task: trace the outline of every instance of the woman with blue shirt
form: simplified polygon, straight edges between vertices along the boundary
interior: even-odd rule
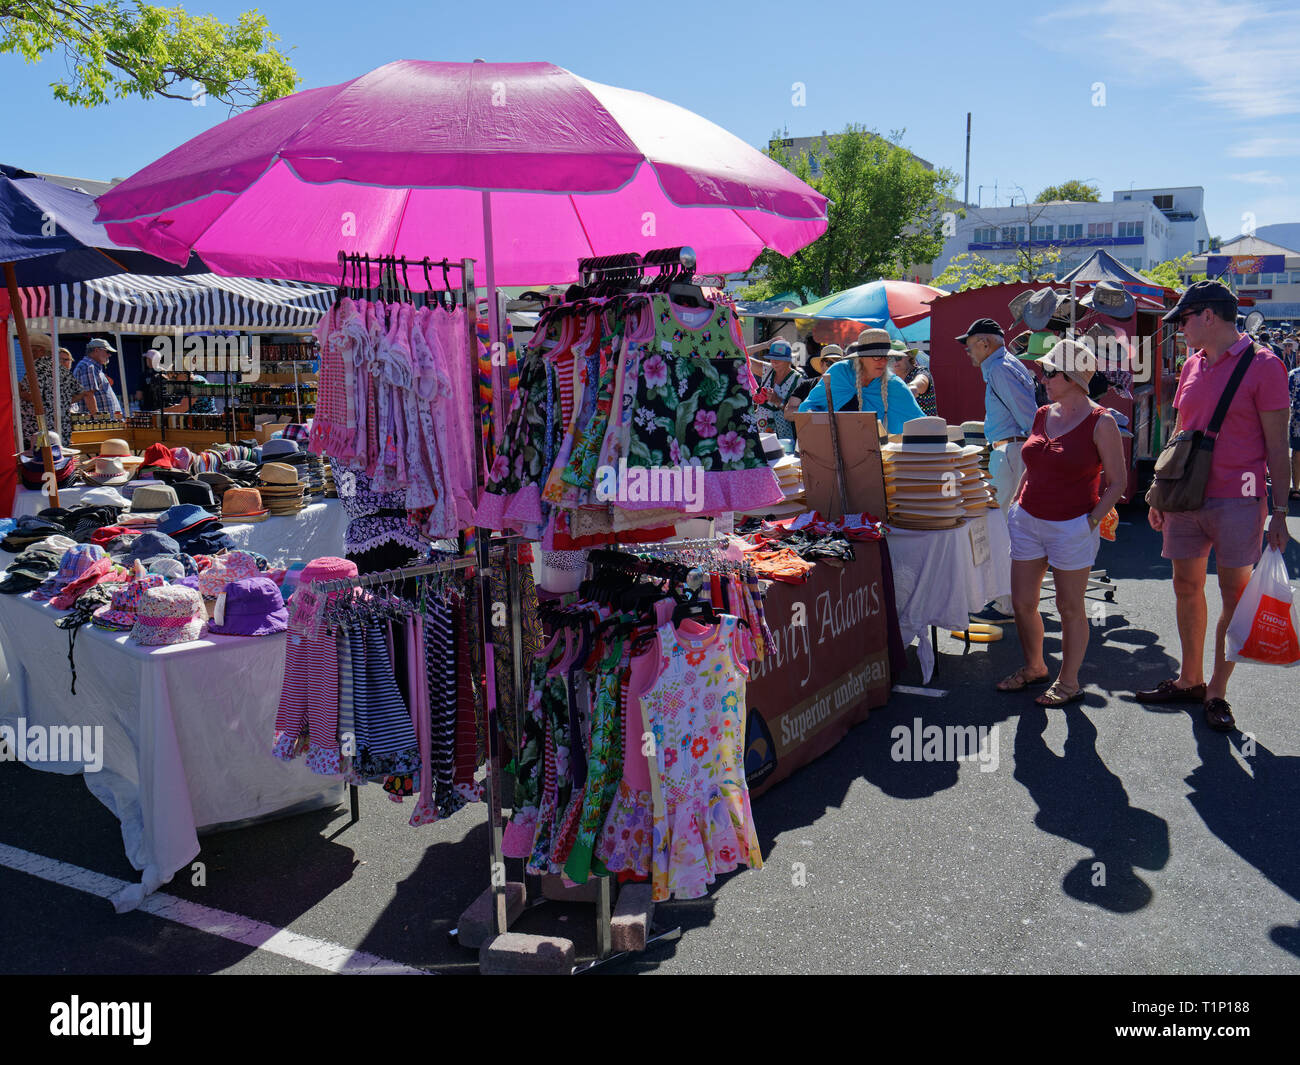
[[[849,347],[844,360],[833,363],[799,407],[800,411],[827,411],[826,384],[828,380],[836,411],[873,411],[891,434],[902,434],[904,422],[925,416],[914,395],[903,380],[889,371],[888,362],[892,350],[889,334],[884,329],[870,328],[861,332],[856,342]]]

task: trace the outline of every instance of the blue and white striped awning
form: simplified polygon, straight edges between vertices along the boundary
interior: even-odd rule
[[[209,274],[168,277],[123,274],[72,284],[22,290],[25,311],[31,328],[50,331],[51,302],[61,332],[85,332],[108,327],[117,332],[148,332],[161,329],[309,332],[329,309],[334,294],[331,288],[291,281],[233,278]]]

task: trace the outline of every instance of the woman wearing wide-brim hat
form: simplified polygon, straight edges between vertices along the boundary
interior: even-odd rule
[[[1098,552],[1101,522],[1123,493],[1128,480],[1119,428],[1111,414],[1089,398],[1089,386],[1097,365],[1092,351],[1079,341],[1061,340],[1040,362],[1050,403],[1039,408],[1021,452],[1025,468],[1007,515],[1012,557],[1011,599],[1026,663],[997,685],[999,691],[1017,691],[1046,681],[1051,675],[1043,656],[1043,624],[1039,609],[1043,577],[1050,566],[1054,574],[1056,603],[1062,626],[1062,659],[1058,676],[1036,703],[1055,708],[1084,698],[1078,675],[1090,636],[1085,597],[1089,574]],[[1107,488],[1099,492],[1103,471]]]
[[[862,330],[856,342],[847,349],[845,359],[832,364],[799,407],[799,411],[826,411],[828,407],[826,395],[828,382],[836,411],[856,410],[875,412],[888,433],[902,433],[905,422],[925,416],[912,393],[902,379],[891,373],[888,366],[889,358],[893,350],[888,332],[877,327]]]

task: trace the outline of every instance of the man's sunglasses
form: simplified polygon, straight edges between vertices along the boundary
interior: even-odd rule
[[[1042,372],[1042,376],[1045,381],[1061,375],[1064,371],[1053,369],[1044,369]]]
[[[1180,328],[1191,318],[1195,317],[1203,312],[1206,308],[1202,307],[1192,311],[1186,312],[1174,319],[1175,324]]]

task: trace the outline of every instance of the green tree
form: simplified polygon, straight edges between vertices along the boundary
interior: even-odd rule
[[[1151,268],[1141,272],[1149,279],[1170,289],[1180,290],[1187,284],[1206,279],[1206,275],[1202,273],[1193,274],[1185,282],[1184,277],[1190,267],[1193,256],[1190,252],[1177,259],[1164,261]]]
[[[946,170],[931,170],[898,144],[903,131],[893,132],[888,140],[865,127],[849,124],[842,133],[814,142],[812,150],[793,157],[775,138],[767,154],[828,198],[828,229],[817,241],[788,258],[765,250],[754,263],[762,278],[743,293],[743,298],[760,299],[795,290],[805,302],[882,277],[894,277],[913,264],[931,262],[942,251],[948,200],[956,186],[956,174]],[[813,176],[811,156],[817,159],[821,172]]]
[[[1061,252],[1057,247],[1036,248],[1023,243],[1017,250],[1017,260],[1010,262],[995,262],[975,253],[961,253],[953,258],[943,272],[933,279],[932,285],[954,291],[965,291],[969,289],[1018,281],[1051,281],[1055,276],[1051,266],[1061,260]]]
[[[1035,202],[1042,203],[1058,200],[1080,202],[1099,202],[1099,188],[1074,179],[1071,179],[1058,186],[1050,186],[1041,191],[1036,198]]]
[[[291,94],[299,80],[286,55],[272,47],[280,39],[267,30],[267,19],[255,11],[242,13],[233,26],[210,16],[191,16],[180,6],[168,9],[128,0],[81,3],[74,0],[0,0],[0,53],[17,53],[31,63],[59,49],[68,63],[68,77],[50,84],[55,98],[77,106],[92,107],[106,103],[111,96],[194,100],[202,93],[237,109]]]

